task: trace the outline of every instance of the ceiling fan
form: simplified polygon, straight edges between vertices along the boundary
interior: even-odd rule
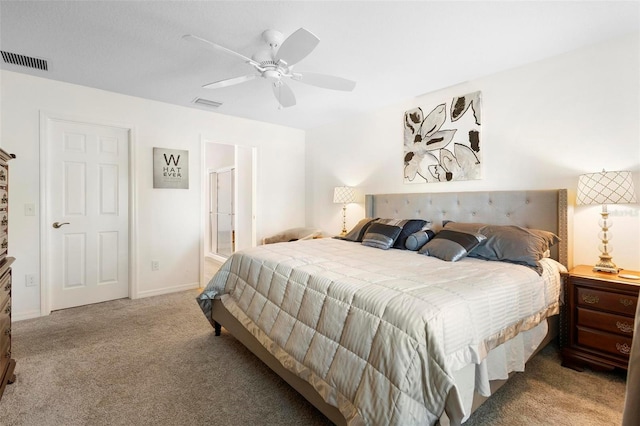
[[[290,79],[311,85],[332,90],[351,91],[355,88],[355,82],[347,79],[330,75],[308,72],[294,72],[292,67],[312,52],[320,41],[316,36],[304,28],[300,28],[285,39],[281,32],[273,30],[263,31],[262,38],[268,46],[254,53],[251,58],[220,45],[191,34],[183,36],[184,40],[213,51],[226,53],[241,60],[254,68],[254,73],[217,81],[204,85],[203,88],[213,89],[225,87],[246,82],[261,77],[270,81],[275,96],[281,107],[290,107],[296,105],[296,98],[290,87],[286,84],[285,80]]]

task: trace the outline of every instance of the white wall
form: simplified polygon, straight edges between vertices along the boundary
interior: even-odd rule
[[[131,233],[137,246],[134,282],[137,286],[133,297],[148,296],[197,286],[199,277],[201,226],[201,178],[205,173],[201,168],[202,140],[258,147],[258,238],[274,233],[288,226],[304,226],[305,187],[304,157],[305,153],[303,131],[143,99],[6,71],[0,71],[0,83],[2,123],[0,146],[18,157],[10,163],[10,219],[9,255],[18,258],[14,264],[13,308],[14,318],[19,319],[40,315],[40,287],[25,287],[25,274],[40,274],[39,245],[39,205],[36,216],[24,216],[24,203],[38,204],[40,171],[39,160],[39,112],[44,111],[102,123],[126,125],[133,127],[134,162],[136,187],[135,192],[136,233]],[[188,190],[152,189],[152,147],[187,149],[190,154],[190,186]],[[151,259],[160,260],[160,270],[152,273],[150,266]]]
[[[307,132],[307,225],[320,227],[328,232],[338,233],[341,227],[341,206],[332,204],[332,187],[345,184],[358,187],[363,193],[393,193],[568,188],[573,203],[578,176],[583,173],[606,170],[631,170],[640,196],[640,166],[639,47],[638,33],[532,64],[437,91],[338,124],[330,125]],[[482,179],[474,181],[422,184],[403,184],[403,112],[412,108],[432,106],[445,100],[477,90],[482,91],[483,100],[481,145],[484,164]],[[619,267],[640,270],[640,207],[636,204],[609,206],[614,223],[613,258]],[[573,218],[573,264],[594,264],[597,260],[599,206],[577,206]],[[364,204],[348,205],[348,228],[364,215]],[[437,65],[427,63],[424,69],[425,78],[429,78],[429,67]]]

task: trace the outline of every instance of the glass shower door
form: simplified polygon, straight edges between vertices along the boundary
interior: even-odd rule
[[[220,171],[216,173],[216,207],[215,211],[217,236],[216,234],[216,253],[221,256],[228,257],[235,251],[235,221],[234,198],[234,169],[230,169],[225,171]]]

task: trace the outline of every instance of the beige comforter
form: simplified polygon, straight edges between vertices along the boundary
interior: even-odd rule
[[[338,407],[350,424],[387,425],[434,424],[445,409],[454,423],[462,419],[462,410],[455,391],[452,373],[470,363],[479,363],[490,350],[520,332],[531,328],[559,310],[560,281],[559,272],[563,267],[553,260],[545,259],[543,276],[524,266],[466,258],[454,264],[408,251],[377,249],[334,239],[321,239],[263,246],[234,254],[222,267],[198,298],[203,311],[211,319],[211,298],[220,297],[226,308],[288,369],[313,385],[327,402]]]

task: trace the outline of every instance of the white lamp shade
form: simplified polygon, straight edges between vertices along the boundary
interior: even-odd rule
[[[604,172],[579,175],[576,203],[579,205],[598,204],[615,204],[636,203],[636,196],[631,172],[627,171]]]
[[[356,196],[354,187],[342,186],[334,188],[334,194],[333,201],[334,203],[345,204],[352,203],[356,201]]]

